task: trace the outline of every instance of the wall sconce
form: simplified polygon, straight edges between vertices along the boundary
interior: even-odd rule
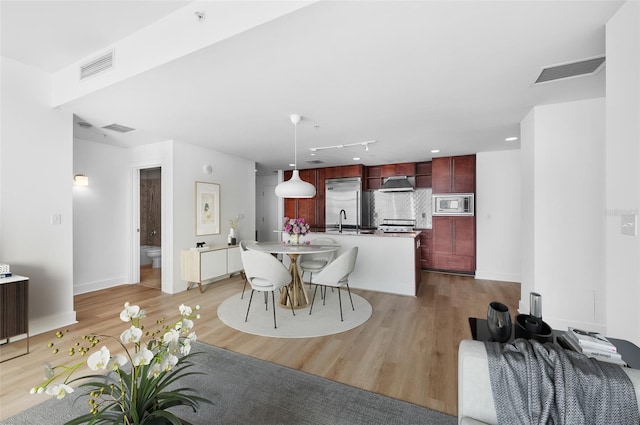
[[[88,176],[82,174],[78,174],[74,176],[74,185],[77,186],[84,186],[84,187],[88,186],[88,182],[89,182]]]

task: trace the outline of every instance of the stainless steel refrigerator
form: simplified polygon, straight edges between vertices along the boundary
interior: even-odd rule
[[[327,228],[338,227],[340,219],[340,214],[343,209],[346,219],[343,214],[342,222],[343,228],[354,229],[369,226],[368,209],[367,202],[363,202],[362,183],[359,177],[351,178],[327,179],[325,183],[326,190],[325,195],[325,220]]]

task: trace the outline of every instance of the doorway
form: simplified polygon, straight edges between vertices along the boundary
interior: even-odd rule
[[[162,247],[161,243],[162,239],[161,195],[162,191],[161,180],[161,167],[139,169],[140,174],[139,183],[139,224],[140,280],[141,285],[161,290],[162,282]]]

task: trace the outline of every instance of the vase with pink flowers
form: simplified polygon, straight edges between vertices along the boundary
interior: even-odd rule
[[[294,218],[284,217],[283,224],[284,232],[289,235],[289,239],[288,243],[293,244],[300,244],[300,237],[305,235],[309,232],[310,226],[306,223],[304,218]]]

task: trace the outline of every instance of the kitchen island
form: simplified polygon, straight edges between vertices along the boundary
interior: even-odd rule
[[[419,231],[398,233],[386,233],[379,231],[364,231],[346,230],[341,233],[333,230],[322,232],[313,232],[300,239],[304,242],[310,241],[312,243],[315,238],[326,237],[333,239],[340,247],[335,257],[354,246],[358,246],[358,255],[355,268],[349,279],[349,287],[354,288],[403,295],[415,296],[421,280]],[[308,281],[308,277],[306,274],[304,279]]]

